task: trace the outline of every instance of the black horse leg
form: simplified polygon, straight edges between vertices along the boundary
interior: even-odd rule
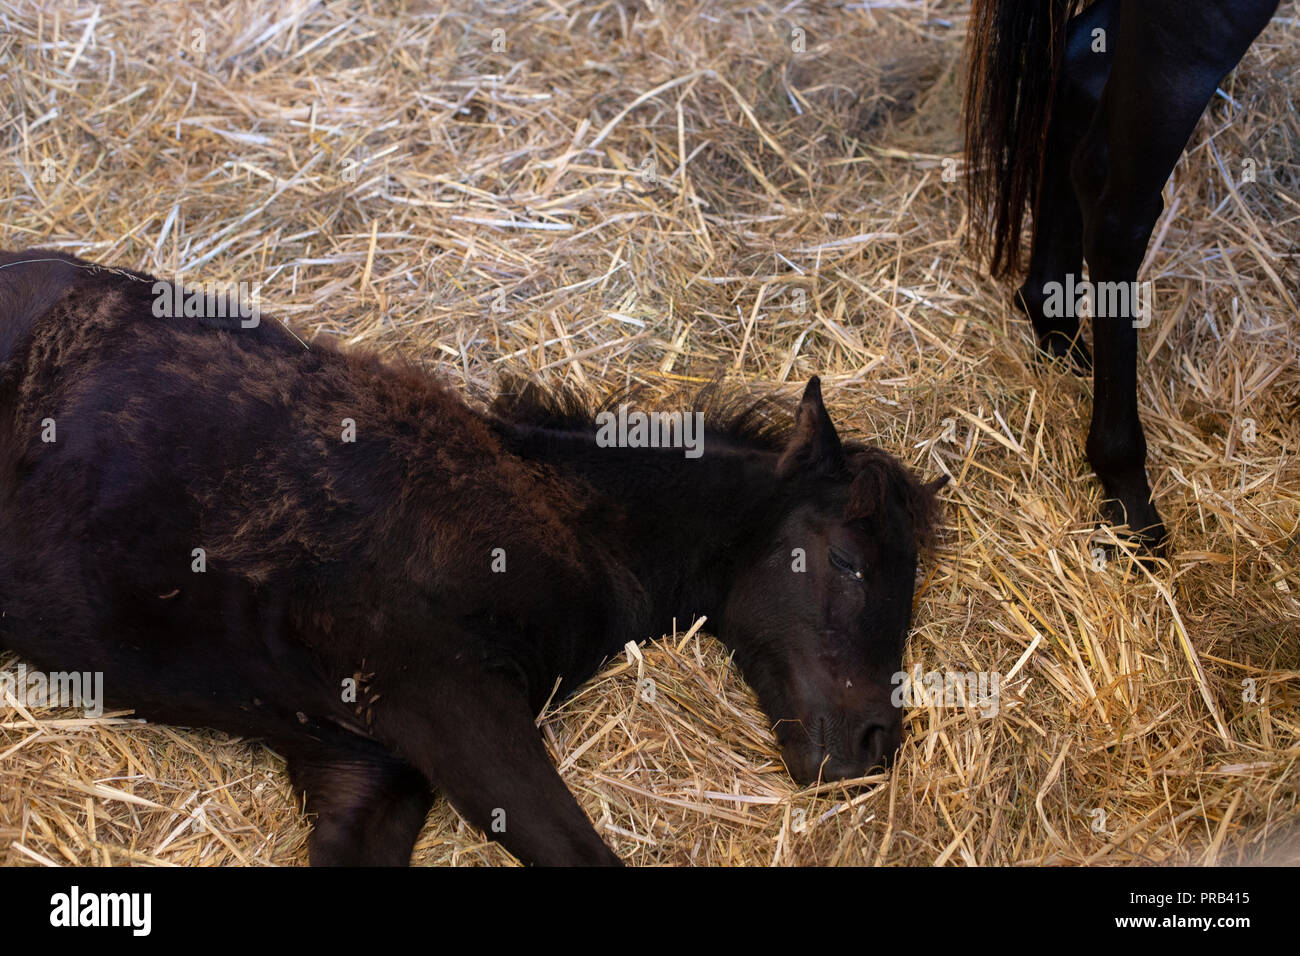
[[[604,844],[549,759],[522,688],[497,673],[467,672],[454,679],[449,674],[432,686],[408,690],[400,696],[409,701],[419,698],[424,706],[377,707],[375,730],[410,762],[420,768],[436,788],[442,790],[460,814],[528,865],[621,865],[617,856]],[[421,715],[412,721],[411,712]]]
[[[1233,68],[1274,13],[1278,0],[1146,0],[1123,3],[1111,70],[1097,113],[1074,159],[1072,172],[1084,219],[1084,250],[1096,289],[1135,283],[1150,235],[1163,206],[1161,191],[1217,84]],[[1145,468],[1146,448],[1136,402],[1137,331],[1131,308],[1126,314],[1094,317],[1094,407],[1086,450],[1106,493],[1105,518],[1116,524],[1127,523],[1150,549],[1161,551],[1167,534],[1151,499]],[[1100,296],[1093,312],[1101,313]]]
[[[1100,99],[1110,68],[1119,0],[1101,0],[1068,22],[1064,64],[1053,99],[1047,149],[1043,165],[1040,200],[1034,220],[1029,272],[1015,299],[1034,326],[1040,350],[1053,357],[1068,359],[1079,373],[1091,369],[1091,358],[1079,337],[1079,318],[1074,309],[1074,296],[1065,296],[1067,275],[1082,280],[1082,217],[1070,175],[1070,161],[1086,131]]]
[[[289,772],[295,786],[305,794],[307,811],[315,817],[309,844],[309,859],[312,866],[409,866],[414,845],[434,799],[427,780],[415,769],[376,746],[357,739],[288,748]]]

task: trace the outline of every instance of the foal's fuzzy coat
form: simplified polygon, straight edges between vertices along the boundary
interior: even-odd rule
[[[301,341],[273,320],[248,328],[236,317],[155,318],[158,282],[142,273],[105,269],[56,252],[0,253],[0,642],[46,668],[104,672],[106,699],[153,719],[263,737],[280,747],[316,821],[310,848],[313,863],[406,863],[436,787],[467,817],[528,863],[616,863],[548,761],[533,718],[557,685],[570,693],[621,647],[703,613],[730,646],[774,722],[793,771],[802,778],[851,776],[888,759],[898,740],[899,715],[885,704],[908,624],[918,540],[929,534],[934,492],[879,449],[840,445],[813,380],[792,433],[773,432],[750,409],[709,432],[700,463],[675,450],[598,448],[589,415],[529,389],[479,414],[419,369]],[[791,574],[788,555],[805,550],[810,573]]]

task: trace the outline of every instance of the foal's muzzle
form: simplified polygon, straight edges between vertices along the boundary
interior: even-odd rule
[[[901,719],[897,713],[873,713],[850,719],[843,715],[824,715],[800,722],[791,722],[793,726],[782,741],[782,757],[792,777],[799,783],[805,785],[861,777],[872,771],[889,767],[901,742]]]

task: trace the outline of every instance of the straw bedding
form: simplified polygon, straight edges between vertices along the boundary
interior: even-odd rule
[[[634,0],[408,3],[19,3],[0,8],[0,237],[5,247],[54,245],[98,261],[201,279],[261,284],[263,308],[303,334],[418,360],[479,400],[507,373],[598,391],[635,382],[668,393],[722,373],[756,391],[788,394],[819,372],[839,427],[897,453],[925,475],[950,474],[938,550],[926,557],[904,666],[925,671],[999,671],[1005,683],[999,714],[940,703],[910,709],[895,771],[847,785],[798,790],[784,771],[765,720],[719,644],[691,620],[619,659],[540,723],[564,777],[609,843],[631,864],[1111,864],[1300,862],[1300,334],[1300,124],[1296,111],[1300,7],[1289,1],[1209,108],[1169,186],[1143,276],[1156,282],[1156,316],[1143,338],[1139,389],[1155,493],[1176,545],[1170,561],[1147,570],[1118,555],[1096,565],[1098,488],[1082,455],[1091,383],[1033,360],[1030,335],[967,243],[959,166],[960,54],[967,8],[951,0],[855,4]],[[303,864],[308,830],[277,755],[260,742],[67,710],[34,710],[0,707],[0,860],[9,864]],[[469,865],[510,861],[440,800],[417,846],[416,863]]]

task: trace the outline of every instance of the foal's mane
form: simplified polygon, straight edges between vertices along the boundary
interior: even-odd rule
[[[496,398],[489,404],[489,414],[501,424],[531,428],[587,433],[596,431],[596,416],[603,412],[617,412],[618,407],[703,412],[706,434],[753,450],[781,453],[795,434],[794,411],[781,399],[753,393],[715,378],[693,393],[655,391],[643,385],[631,385],[598,397],[569,386],[545,386],[531,379],[510,376],[502,382]],[[852,478],[850,511],[866,520],[891,505],[905,509],[920,545],[932,546],[938,509],[935,488],[921,483],[910,469],[889,452],[861,441],[842,441],[846,477]]]
[[[489,413],[501,422],[512,425],[564,431],[589,432],[597,430],[596,417],[603,412],[616,412],[621,405],[642,410],[703,412],[706,434],[757,450],[780,452],[793,434],[793,418],[790,409],[779,400],[766,396],[756,396],[740,387],[713,380],[693,392],[653,390],[647,386],[635,384],[596,396],[570,386],[546,386],[529,379],[511,377],[504,380],[496,397],[489,406]]]

